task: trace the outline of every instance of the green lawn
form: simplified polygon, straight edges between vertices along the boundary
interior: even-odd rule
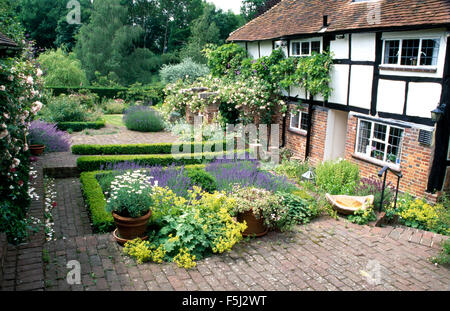
[[[123,127],[125,126],[123,122],[123,115],[104,115],[104,120],[105,118],[106,123],[115,126]]]

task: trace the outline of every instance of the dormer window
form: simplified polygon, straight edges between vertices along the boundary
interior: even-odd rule
[[[421,38],[419,39],[404,39],[384,40],[384,47],[383,64],[387,65],[410,66],[416,67],[419,66],[437,66],[439,53],[440,39],[434,38]]]
[[[308,39],[306,40],[299,40],[291,41],[291,46],[292,56],[310,56],[314,53],[320,54],[322,51],[322,43],[320,39]]]

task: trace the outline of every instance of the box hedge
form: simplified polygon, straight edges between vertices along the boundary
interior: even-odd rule
[[[86,129],[99,129],[104,128],[106,124],[105,120],[97,120],[99,121],[91,122],[61,122],[56,125],[59,130],[66,131],[70,129],[75,132],[79,132]]]
[[[154,154],[171,154],[173,145],[178,146],[177,151],[183,150],[183,143],[178,143],[174,144],[170,143],[161,143],[157,144],[142,144],[112,145],[76,145],[72,146],[72,153],[78,155],[123,155],[140,154],[138,155],[147,154],[147,155]],[[197,148],[202,151],[206,149],[207,151],[215,152],[215,145],[221,142],[200,142],[198,143],[190,143],[190,152],[195,152]],[[226,150],[226,144],[224,141],[223,146],[223,150]]]
[[[80,172],[94,171],[98,170],[107,165],[126,162],[130,162],[142,165],[152,166],[155,165],[167,166],[174,163],[177,165],[186,165],[201,164],[206,161],[211,161],[218,158],[222,158],[228,154],[236,154],[236,151],[230,152],[221,152],[180,154],[174,155],[169,154],[147,155],[120,155],[98,156],[82,156],[77,159],[77,166]],[[243,154],[245,151],[237,151],[238,154]]]

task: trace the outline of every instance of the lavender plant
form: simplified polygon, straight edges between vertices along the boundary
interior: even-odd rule
[[[45,152],[62,152],[69,151],[71,146],[70,139],[70,135],[66,132],[58,130],[55,124],[52,124],[37,120],[36,120],[31,123],[29,130],[29,136],[30,144],[40,144],[46,146]]]
[[[259,163],[255,160],[247,160],[243,161],[237,160],[227,160],[219,159],[211,163],[204,169],[208,172],[216,179],[218,189],[222,191],[231,192],[234,185],[238,184],[242,187],[255,187],[275,192],[282,191],[288,192],[296,188],[285,176],[276,176],[268,172],[259,171]]]
[[[163,119],[156,110],[150,107],[144,106],[135,106],[128,109],[125,113],[123,120],[126,126],[130,130],[145,132],[157,132],[162,131],[165,127]]]

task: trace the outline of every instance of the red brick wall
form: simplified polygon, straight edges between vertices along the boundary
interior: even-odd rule
[[[400,191],[409,193],[415,196],[421,197],[425,196],[432,159],[431,160],[432,148],[421,144],[418,141],[419,130],[415,128],[406,128],[402,146],[401,165],[401,169],[403,176],[400,183]],[[359,165],[361,177],[377,177],[378,172],[382,167],[353,157],[355,151],[355,147],[357,131],[357,118],[354,116],[349,116],[346,146],[346,159]],[[397,181],[397,177],[392,174],[388,174],[388,181],[391,181],[396,187]],[[430,199],[434,200],[431,196]]]
[[[323,161],[324,155],[324,150],[326,137],[328,110],[321,107],[315,107],[312,119],[312,127],[310,151],[310,161],[312,165],[318,165]],[[294,132],[289,130],[290,120],[290,113],[287,114],[286,129],[286,147],[292,151],[297,158],[304,159],[305,157],[307,137],[306,134]],[[290,105],[289,109],[292,110],[298,111],[298,106],[294,105]],[[299,109],[304,112],[308,112],[307,105]]]

